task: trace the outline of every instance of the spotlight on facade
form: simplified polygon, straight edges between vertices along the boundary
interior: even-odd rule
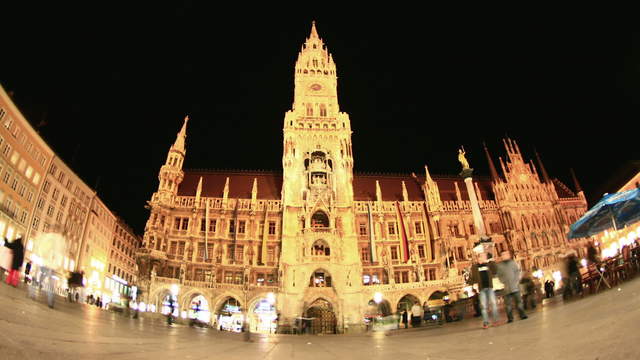
[[[378,292],[377,291],[374,295],[373,300],[374,298],[374,302],[378,304],[382,302],[383,298],[383,297],[382,293]]]

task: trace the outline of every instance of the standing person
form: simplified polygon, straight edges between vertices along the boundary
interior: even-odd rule
[[[536,308],[536,302],[535,285],[532,279],[528,275],[524,275],[521,279],[520,284],[521,288],[521,292],[523,297],[524,308],[525,310],[529,308],[534,309]]]
[[[173,313],[175,308],[175,304],[173,298],[173,296],[169,296],[168,305],[169,309],[169,313],[167,315],[167,323],[168,325],[172,325],[173,323]]]
[[[406,309],[402,311],[401,319],[402,317],[402,323],[404,324],[404,328],[407,329],[408,327],[408,314]]]
[[[493,279],[496,269],[494,262],[490,262],[488,253],[484,251],[477,254],[477,263],[474,264],[471,269],[471,280],[472,284],[477,284],[479,293],[480,304],[483,321],[483,328],[489,328],[489,317],[487,311],[487,306],[491,306],[491,313],[494,326],[498,321],[498,314],[495,294],[493,288]]]
[[[512,308],[514,302],[516,306],[521,320],[523,320],[528,318],[524,311],[519,287],[520,277],[520,270],[515,262],[511,259],[511,255],[508,251],[504,251],[501,255],[502,261],[497,264],[497,273],[499,278],[504,285],[504,298],[506,311],[508,320],[507,322],[509,323],[513,322],[513,317]]]
[[[412,316],[411,318],[412,326],[414,327],[418,327],[421,325],[422,317],[422,308],[418,302],[415,302],[411,309]]]
[[[22,266],[24,259],[24,247],[22,243],[22,238],[18,236],[14,241],[10,243],[5,239],[4,246],[12,250],[12,261],[10,270],[9,275],[6,279],[6,283],[14,287],[17,287],[19,280],[20,269]]]
[[[30,261],[27,261],[25,266],[24,277],[24,282],[25,284],[29,284],[29,277],[32,265]]]
[[[555,282],[553,280],[549,280],[549,287],[550,297],[554,297],[555,295]]]
[[[567,270],[569,281],[569,285],[572,291],[575,295],[579,294],[582,295],[582,278],[580,272],[580,265],[578,261],[577,256],[572,252],[567,259]]]
[[[550,281],[548,280],[546,280],[544,284],[545,297],[548,298],[552,297],[551,296],[551,290],[552,292],[550,285]]]

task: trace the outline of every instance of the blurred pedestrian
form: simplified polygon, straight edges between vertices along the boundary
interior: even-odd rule
[[[478,293],[476,292],[474,288],[472,288],[471,291],[471,300],[473,305],[474,311],[474,317],[478,317],[482,315],[481,314],[479,299]]]
[[[169,296],[168,303],[169,312],[167,315],[167,323],[168,325],[172,325],[173,323],[173,315],[175,307],[175,303],[172,296]]]
[[[30,291],[30,296],[35,300],[35,287],[42,288],[44,285],[47,295],[47,303],[50,308],[54,308],[56,282],[53,275],[57,272],[62,273],[64,256],[66,253],[66,242],[62,235],[58,233],[45,233],[34,240],[33,254],[39,254],[39,273],[37,282],[32,282],[32,286],[29,287]]]
[[[489,252],[482,251],[476,254],[477,261],[471,268],[471,277],[470,279],[472,284],[477,284],[479,293],[480,304],[483,321],[483,328],[489,328],[489,318],[487,308],[489,305],[491,308],[491,315],[493,324],[497,324],[498,320],[498,315],[496,299],[493,287],[493,278],[497,270],[493,261],[489,261]]]
[[[27,261],[25,267],[24,276],[24,280],[25,284],[29,284],[30,280],[30,273],[32,265],[33,264],[29,261]]]
[[[523,299],[523,304],[525,310],[529,308],[534,309],[536,308],[536,303],[535,284],[531,278],[527,275],[523,275],[520,281],[520,286],[521,292]]]
[[[12,259],[11,266],[9,270],[9,274],[6,279],[6,283],[14,287],[17,287],[19,280],[20,269],[22,266],[24,259],[24,247],[22,243],[22,238],[18,237],[12,242],[8,242],[5,237],[4,246],[12,250]]]
[[[404,328],[407,329],[408,327],[408,313],[406,309],[404,310],[403,310],[401,315],[402,321],[403,325],[404,323]]]
[[[519,285],[520,279],[520,270],[515,262],[511,259],[511,255],[509,251],[504,251],[501,255],[502,260],[497,265],[497,273],[499,278],[504,285],[503,293],[506,313],[507,313],[508,323],[513,322],[513,317],[512,308],[514,302],[515,304],[521,320],[523,320],[528,318],[524,311]]]
[[[412,314],[411,319],[412,327],[418,327],[421,325],[422,317],[422,306],[421,308],[420,303],[417,302],[412,306],[411,311]]]

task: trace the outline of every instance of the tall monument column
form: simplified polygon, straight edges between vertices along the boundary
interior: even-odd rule
[[[470,204],[472,212],[474,222],[474,226],[478,235],[481,239],[487,237],[484,224],[479,205],[477,196],[473,185],[472,178],[473,169],[469,165],[468,161],[466,160],[464,148],[458,150],[458,159],[462,165],[462,170],[460,175],[464,180],[470,200]]]

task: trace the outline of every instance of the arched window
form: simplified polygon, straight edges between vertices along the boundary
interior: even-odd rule
[[[321,239],[320,240],[316,240],[313,245],[311,250],[311,254],[314,256],[330,256],[330,248],[326,241]]]
[[[306,104],[306,115],[309,116],[313,116],[313,108],[312,104]]]
[[[318,211],[312,215],[311,222],[311,227],[314,228],[328,228],[329,226],[329,219],[327,215],[323,212],[322,211]]]
[[[332,286],[330,274],[324,270],[318,269],[311,274],[309,286],[312,287],[330,287]]]

